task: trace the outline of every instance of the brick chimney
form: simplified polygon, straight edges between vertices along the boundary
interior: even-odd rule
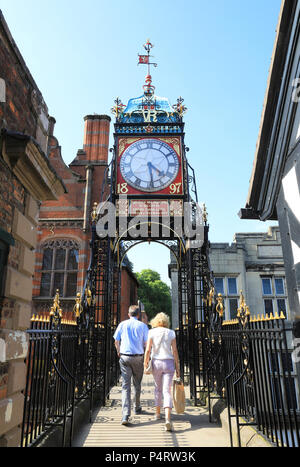
[[[84,133],[83,149],[86,154],[86,160],[92,163],[102,161],[107,163],[108,159],[109,137],[110,124],[111,118],[106,115],[87,115],[84,119],[85,122]]]

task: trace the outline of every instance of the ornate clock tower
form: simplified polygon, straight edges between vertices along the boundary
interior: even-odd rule
[[[182,216],[184,201],[188,201],[187,166],[185,155],[184,134],[184,124],[182,120],[182,116],[186,109],[183,105],[183,99],[179,98],[176,105],[171,106],[167,98],[156,96],[150,73],[150,66],[156,64],[150,62],[150,52],[153,46],[148,39],[144,47],[147,53],[146,55],[138,55],[140,64],[145,64],[149,67],[143,88],[144,92],[140,97],[130,99],[126,107],[119,99],[115,100],[115,105],[112,110],[116,117],[114,139],[114,145],[115,153],[113,171],[113,188],[114,201],[119,210],[119,215],[127,216],[129,219],[137,215],[148,217],[160,217],[169,218],[174,220],[174,216]]]
[[[111,351],[113,331],[120,320],[120,270],[127,252],[137,244],[149,241],[160,243],[169,248],[175,259],[178,281],[176,291],[178,295],[178,344],[181,356],[181,371],[189,367],[192,390],[196,398],[201,384],[199,370],[192,365],[199,357],[197,353],[201,346],[194,346],[195,341],[202,341],[203,323],[207,318],[207,295],[212,286],[207,255],[207,227],[205,212],[199,212],[194,172],[186,158],[187,149],[184,140],[184,128],[183,115],[186,110],[181,96],[172,107],[167,98],[156,96],[149,67],[157,65],[151,62],[151,50],[153,46],[148,39],[144,47],[147,54],[138,56],[140,64],[146,65],[148,69],[142,95],[131,99],[124,106],[118,97],[112,110],[115,116],[113,156],[110,165],[106,171],[100,202],[93,214],[92,245],[91,263],[87,282],[95,298],[93,318],[101,332],[105,331],[106,353],[108,359]],[[203,233],[201,238],[197,237],[197,230]],[[111,377],[107,370],[106,381]],[[110,187],[109,193],[104,189]]]

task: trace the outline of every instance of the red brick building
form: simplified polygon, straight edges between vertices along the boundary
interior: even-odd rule
[[[47,159],[47,150],[49,119],[47,106],[11,35],[4,18],[0,10],[0,447],[10,447],[20,445],[23,411],[26,368],[25,361],[28,349],[28,336],[26,331],[30,326],[32,311],[32,280],[35,264],[35,250],[37,242],[37,224],[40,202],[58,199],[65,191],[64,185]]]
[[[76,292],[81,290],[89,261],[90,214],[93,201],[99,201],[104,170],[107,166],[110,117],[93,115],[85,118],[84,144],[72,163],[68,167],[63,161],[59,144],[53,133],[55,120],[49,116],[47,105],[12,36],[0,9],[0,447],[12,447],[20,445],[26,377],[26,359],[28,351],[28,335],[26,331],[30,326],[32,314],[43,310],[48,312],[55,288],[60,288],[62,309],[71,316]],[[130,269],[123,267],[122,319],[126,318],[128,306],[137,300],[137,282]]]
[[[55,120],[51,119],[48,142],[48,153],[49,161],[65,184],[67,192],[60,196],[57,201],[47,201],[42,203],[40,211],[38,234],[38,246],[36,250],[36,265],[33,290],[34,305],[35,313],[41,315],[48,313],[55,291],[59,290],[64,316],[68,319],[72,319],[76,293],[82,291],[90,258],[89,242],[91,237],[91,213],[94,202],[100,201],[105,169],[108,165],[109,135],[111,118],[106,115],[89,115],[84,118],[84,125],[83,148],[78,151],[74,160],[67,166],[63,160],[59,143],[53,134],[54,130]],[[137,302],[137,281],[127,265],[122,267],[121,319],[126,319],[129,305]]]

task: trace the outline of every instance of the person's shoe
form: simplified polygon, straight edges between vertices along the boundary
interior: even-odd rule
[[[123,416],[121,423],[123,425],[127,425],[129,421],[129,416]]]
[[[161,419],[161,415],[159,414],[155,414],[154,419],[155,420],[160,420]]]
[[[135,410],[135,414],[137,415],[142,413],[142,408],[140,407],[136,409]]]
[[[165,427],[165,431],[172,431],[172,425],[170,420],[166,420]]]

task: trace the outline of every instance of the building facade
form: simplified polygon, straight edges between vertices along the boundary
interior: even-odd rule
[[[224,243],[211,243],[209,253],[211,267],[214,277],[216,293],[221,293],[224,300],[225,312],[224,320],[236,319],[241,291],[252,315],[264,316],[283,312],[286,318],[289,319],[289,309],[287,299],[287,291],[283,258],[279,227],[271,227],[267,233],[236,233],[232,244]]]
[[[0,9],[0,290],[0,447],[20,446],[26,372],[26,359],[28,351],[28,335],[26,331],[30,326],[32,315],[48,314],[56,289],[60,293],[64,319],[74,319],[73,310],[76,294],[81,291],[89,263],[90,217],[93,203],[100,201],[102,188],[105,194],[110,185],[103,182],[108,163],[108,153],[110,117],[103,115],[86,116],[85,121],[83,147],[68,167],[62,159],[60,146],[54,135],[55,119],[49,115],[47,106],[12,36]],[[126,319],[129,305],[137,302],[137,282],[129,262],[125,260],[122,267],[123,294],[120,313],[122,319]]]
[[[284,262],[289,305],[291,318],[294,324],[294,337],[300,337],[300,188],[300,114],[299,97],[300,69],[299,65],[300,51],[300,2],[292,0],[283,0],[278,22],[277,31],[268,79],[251,179],[245,207],[241,209],[239,214],[242,219],[278,220],[280,231]]]
[[[84,118],[84,127],[83,148],[79,150],[71,164],[66,165],[62,157],[61,148],[57,139],[54,135],[54,128],[55,120],[51,119],[48,144],[48,154],[50,162],[65,184],[67,192],[60,196],[57,201],[44,201],[41,206],[38,227],[38,244],[36,250],[36,263],[33,290],[34,311],[37,316],[44,316],[48,314],[56,291],[58,290],[65,319],[74,319],[73,309],[77,292],[82,292],[90,259],[91,221],[91,214],[94,203],[99,203],[101,198],[102,190],[104,190],[104,198],[109,187],[104,181],[108,164],[110,117],[106,115],[89,115]],[[121,319],[126,319],[129,306],[137,301],[137,290],[138,284],[128,261],[123,261],[121,283],[122,290],[120,312]]]
[[[25,360],[27,355],[28,339],[26,332],[29,326],[32,313],[32,292],[35,261],[35,250],[37,243],[37,226],[41,201],[58,199],[65,191],[65,186],[46,156],[50,116],[42,95],[28,69],[13,39],[3,16],[0,10],[0,187],[0,372],[0,447],[18,446],[20,442],[23,411],[26,368]]]
[[[214,277],[216,293],[222,293],[225,309],[224,320],[230,320],[236,318],[242,292],[252,316],[269,315],[283,312],[288,321],[290,317],[284,264],[279,227],[271,227],[267,233],[239,233],[235,234],[232,244],[226,243],[210,243],[209,254],[210,266]],[[171,262],[169,266],[169,275],[172,287],[172,317],[174,328],[178,327],[178,295],[177,290],[178,278],[175,258],[171,256]]]

